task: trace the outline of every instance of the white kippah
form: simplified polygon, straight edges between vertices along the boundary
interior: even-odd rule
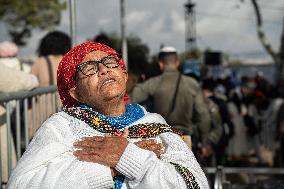
[[[174,47],[168,46],[163,46],[165,47],[161,48],[159,53],[176,53],[177,51]]]

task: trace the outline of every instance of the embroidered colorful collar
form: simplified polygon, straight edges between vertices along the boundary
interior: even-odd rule
[[[95,111],[91,108],[84,104],[82,105],[69,108],[63,108],[63,111],[76,118],[83,121],[96,130],[103,133],[107,133],[112,135],[119,136],[121,135],[125,127],[126,127],[133,123],[144,116],[144,112],[142,108],[137,104],[129,104],[126,109],[126,113],[121,116],[117,117],[108,117],[101,114]],[[147,123],[143,124],[139,124],[129,127],[129,133],[128,138],[149,138],[154,137],[162,133],[167,132],[174,132],[170,126],[165,124],[153,123]]]

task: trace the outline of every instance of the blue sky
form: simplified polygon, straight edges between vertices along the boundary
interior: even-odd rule
[[[220,50],[225,52],[232,56],[244,56],[261,55],[265,56],[265,53],[256,35],[255,18],[254,12],[250,0],[246,0],[242,3],[238,0],[193,0],[196,5],[196,18],[197,44],[199,48],[204,49],[209,47],[214,50]],[[139,36],[150,48],[152,54],[157,53],[161,43],[175,47],[180,51],[185,51],[185,33],[184,8],[185,0],[146,0],[142,1],[134,0],[126,0],[127,34]],[[119,6],[119,1],[111,0],[98,1],[92,0],[76,0],[77,6],[77,21],[78,25],[77,30],[78,38],[78,42],[82,42],[89,38],[92,38],[101,31],[120,33]],[[264,27],[268,38],[274,49],[279,49],[279,42],[282,30],[282,26],[284,15],[284,0],[258,0],[264,17]],[[20,50],[20,55],[25,56],[35,53],[39,41],[47,32],[36,30],[28,41],[28,45]],[[56,29],[69,32],[69,12],[67,10],[62,13],[62,20],[60,25]],[[7,34],[5,25],[2,22],[0,29],[0,41],[9,39]]]

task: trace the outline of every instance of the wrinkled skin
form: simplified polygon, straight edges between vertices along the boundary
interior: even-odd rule
[[[98,73],[87,77],[80,70],[77,74],[76,87],[70,89],[69,94],[75,99],[80,102],[88,105],[97,111],[107,116],[117,116],[122,115],[125,111],[124,96],[126,92],[126,82],[128,78],[127,72],[119,66],[116,68],[108,68],[101,64],[99,64],[99,69]],[[86,137],[74,143],[75,150],[73,154],[78,160],[98,163],[110,167],[112,172],[112,176],[120,174],[114,169],[128,144],[127,136],[129,131],[126,129],[122,136],[104,136]],[[146,150],[152,151],[159,157],[163,152],[163,147],[161,144],[157,144],[154,140],[145,140],[135,143],[137,146]],[[107,56],[108,54],[102,51],[95,51],[88,54],[82,61],[83,62],[93,60],[97,61]]]
[[[103,164],[104,165],[110,167],[112,171],[112,177],[120,174],[114,169],[128,144],[127,138],[128,132],[126,128],[122,136],[107,136],[103,137],[99,136],[91,137],[86,137],[81,140],[74,143],[74,147],[78,149],[73,153],[79,160]],[[144,140],[134,143],[137,146],[146,150],[152,151],[159,157],[163,152],[164,146],[155,142],[155,141],[151,139],[149,140]]]

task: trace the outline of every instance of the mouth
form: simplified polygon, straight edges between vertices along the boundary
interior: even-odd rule
[[[114,82],[116,82],[116,80],[112,78],[108,78],[110,79],[107,79],[102,82],[102,86],[104,86],[110,84]]]

